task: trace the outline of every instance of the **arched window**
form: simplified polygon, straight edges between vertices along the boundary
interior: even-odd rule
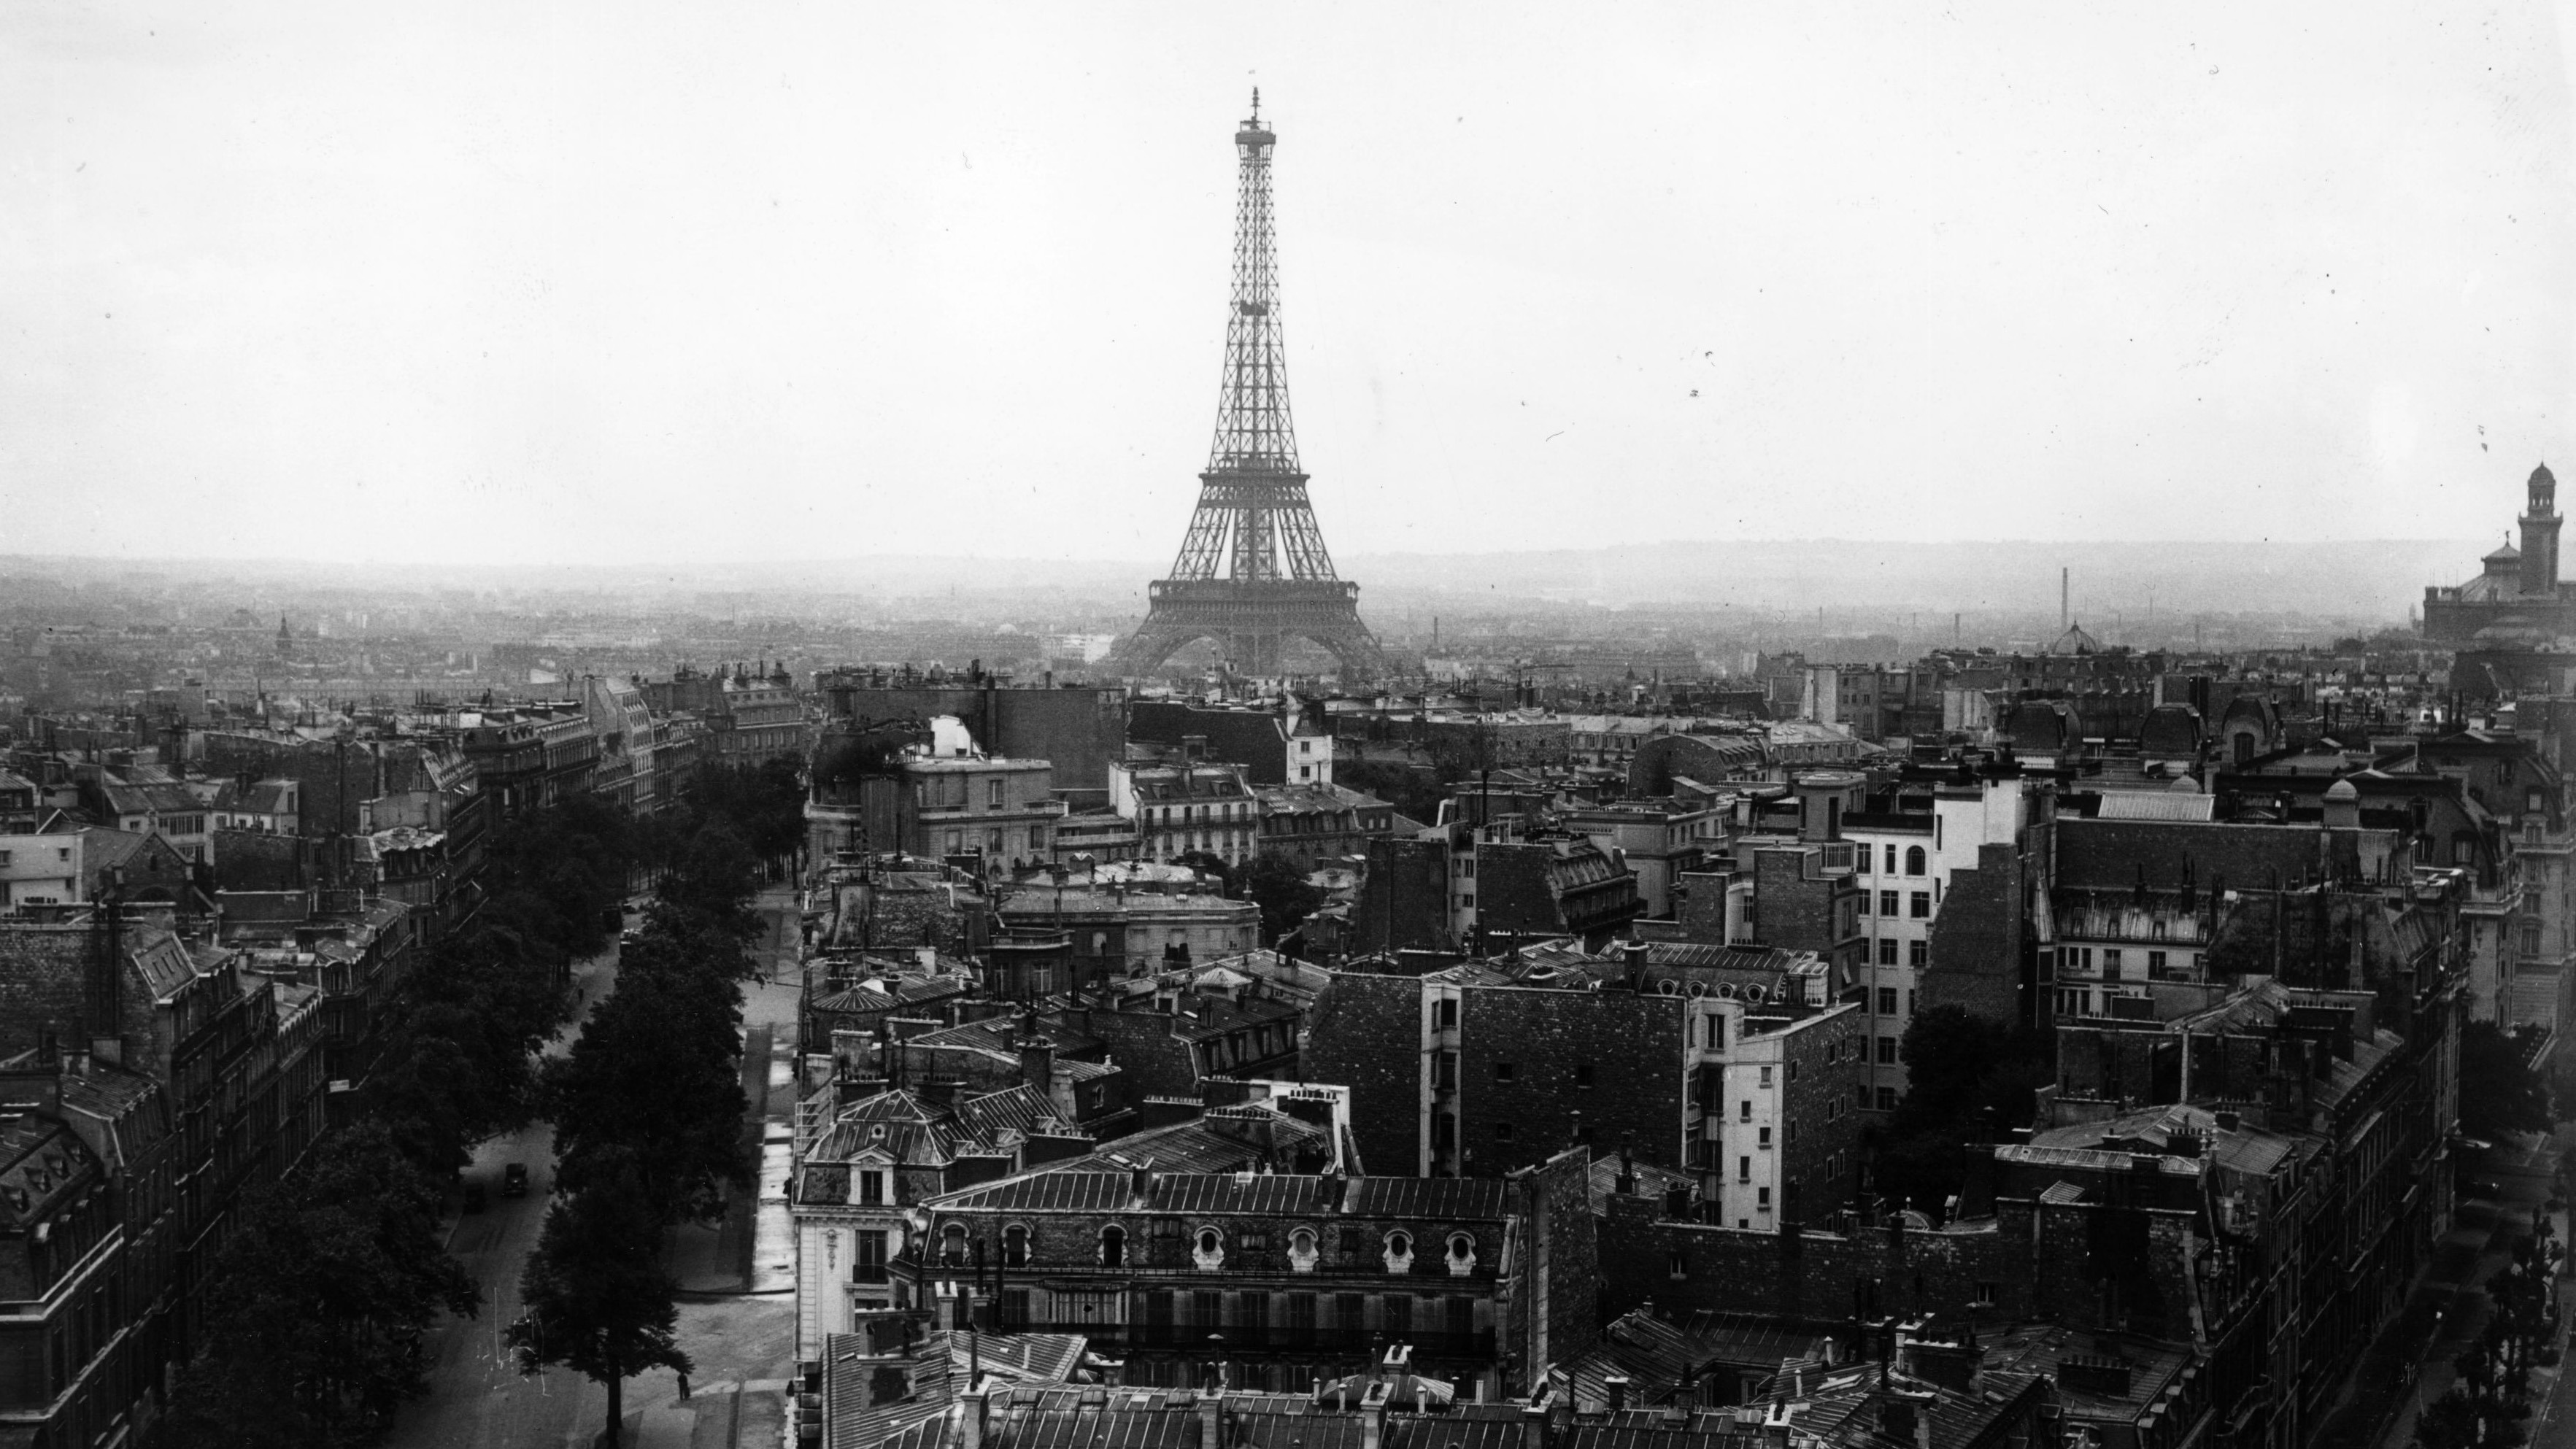
[[[1292,1230],[1289,1239],[1289,1258],[1292,1271],[1303,1273],[1313,1272],[1319,1258],[1319,1254],[1316,1234],[1312,1229],[1302,1227]]]
[[[942,1231],[940,1255],[941,1263],[945,1266],[964,1266],[967,1260],[967,1230],[962,1224],[950,1223]]]
[[[1451,1276],[1467,1276],[1475,1269],[1477,1258],[1475,1240],[1472,1235],[1462,1232],[1454,1232],[1447,1239],[1446,1265]]]
[[[1126,1235],[1122,1227],[1111,1225],[1102,1229],[1100,1237],[1101,1264],[1113,1268],[1123,1267],[1126,1244]]]
[[[1213,1270],[1222,1266],[1225,1257],[1223,1234],[1213,1227],[1201,1227],[1193,1238],[1193,1259],[1195,1266],[1203,1270]]]
[[[1926,853],[1921,846],[1912,846],[1907,849],[1905,859],[1907,876],[1920,876],[1926,873]]]
[[[1385,1246],[1383,1260],[1388,1271],[1394,1273],[1409,1272],[1413,1261],[1413,1241],[1410,1234],[1399,1230],[1389,1233],[1384,1240]]]
[[[1003,1264],[1009,1267],[1025,1267],[1028,1261],[1029,1229],[1022,1225],[1011,1225],[1005,1228],[1003,1239]]]

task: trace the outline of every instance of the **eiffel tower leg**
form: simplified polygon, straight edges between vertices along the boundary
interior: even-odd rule
[[[1207,636],[1205,630],[1155,625],[1150,620],[1112,654],[1107,662],[1114,670],[1131,675],[1146,674],[1160,667],[1171,655],[1198,639]]]

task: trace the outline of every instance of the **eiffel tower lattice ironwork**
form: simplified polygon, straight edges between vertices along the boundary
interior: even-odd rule
[[[1250,117],[1236,131],[1239,177],[1232,292],[1217,424],[1196,510],[1169,577],[1151,584],[1149,614],[1111,662],[1131,675],[1150,672],[1187,643],[1210,637],[1238,670],[1275,675],[1286,639],[1305,638],[1333,653],[1346,677],[1376,673],[1384,667],[1379,646],[1357,612],[1358,584],[1338,578],[1312,511],[1295,444],[1280,330],[1270,177],[1274,133],[1260,121],[1257,89]]]

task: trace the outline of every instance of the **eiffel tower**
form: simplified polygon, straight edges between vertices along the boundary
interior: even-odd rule
[[[1357,613],[1358,584],[1338,579],[1311,509],[1294,439],[1279,321],[1269,159],[1276,137],[1259,119],[1256,89],[1250,116],[1234,135],[1239,157],[1239,187],[1231,305],[1217,425],[1196,511],[1168,578],[1152,583],[1148,616],[1108,662],[1114,672],[1145,675],[1193,640],[1211,637],[1236,669],[1256,675],[1277,674],[1286,639],[1304,638],[1332,652],[1346,678],[1378,673],[1385,665],[1378,644]]]

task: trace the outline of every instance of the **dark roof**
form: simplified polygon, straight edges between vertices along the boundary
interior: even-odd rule
[[[1250,1213],[1279,1216],[1321,1216],[1339,1211],[1357,1216],[1417,1219],[1499,1219],[1507,1213],[1509,1185],[1494,1179],[1332,1178],[1294,1175],[1151,1173],[1140,1200],[1130,1172],[1040,1171],[935,1197],[925,1205],[937,1210],[1186,1213]]]

